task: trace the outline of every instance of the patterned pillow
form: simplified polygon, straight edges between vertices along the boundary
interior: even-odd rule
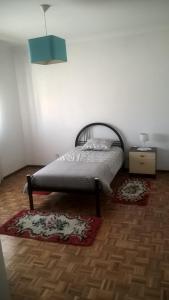
[[[106,139],[96,138],[94,139],[90,139],[82,146],[81,150],[89,150],[102,151],[106,151],[110,150],[111,147],[113,143],[113,140],[111,139]]]

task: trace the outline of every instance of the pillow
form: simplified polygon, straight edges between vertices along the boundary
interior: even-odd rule
[[[113,143],[113,140],[111,139],[106,139],[96,138],[94,139],[90,139],[82,146],[81,150],[89,150],[102,151],[106,151],[110,150],[111,147]]]

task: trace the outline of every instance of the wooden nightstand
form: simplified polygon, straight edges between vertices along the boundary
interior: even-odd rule
[[[137,150],[137,147],[131,147],[129,151],[129,173],[142,174],[156,175],[156,152],[157,152],[156,148],[152,148],[151,146],[151,150],[145,151],[143,151]]]

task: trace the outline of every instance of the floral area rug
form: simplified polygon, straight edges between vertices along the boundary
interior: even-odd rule
[[[3,225],[0,228],[0,234],[10,235],[20,237],[35,239],[43,241],[54,242],[59,242],[69,244],[86,246],[91,245],[94,240],[98,230],[101,224],[101,219],[97,217],[83,217],[79,216],[73,217],[66,214],[61,214],[53,212],[39,211],[35,211],[23,210],[13,217]]]
[[[33,191],[33,194],[38,195],[43,195],[41,196],[45,195],[48,195],[52,192],[42,191]]]
[[[126,179],[114,189],[113,197],[113,201],[116,202],[124,204],[128,204],[145,205],[147,204],[147,202],[150,190],[150,184],[147,180],[135,178],[129,178],[127,179]]]

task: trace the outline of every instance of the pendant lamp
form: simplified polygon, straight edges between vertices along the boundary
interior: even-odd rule
[[[44,15],[44,17],[45,31],[46,35],[41,37],[30,39],[28,40],[30,53],[31,63],[36,64],[42,64],[42,65],[58,63],[67,61],[66,47],[65,40],[59,37],[52,35],[48,35],[47,32],[46,19],[45,15],[46,11],[50,8],[50,5],[44,4],[41,7],[43,11]]]

